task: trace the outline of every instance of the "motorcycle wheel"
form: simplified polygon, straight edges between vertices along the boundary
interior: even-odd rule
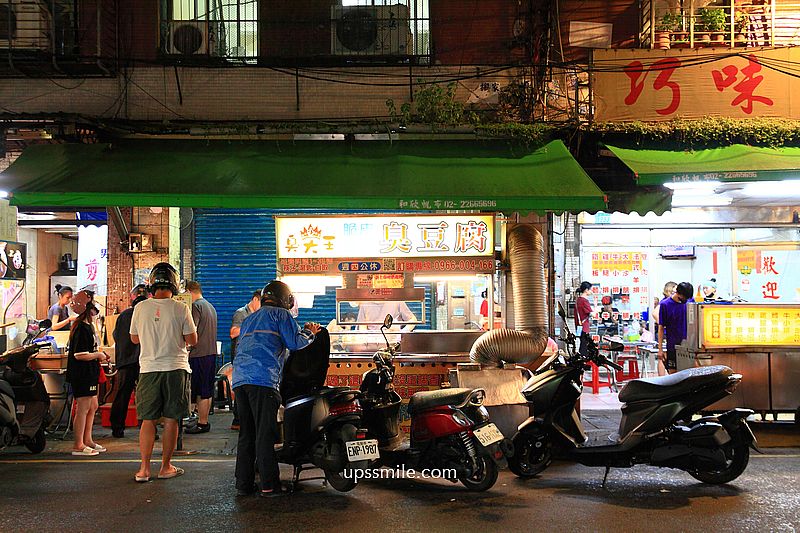
[[[530,478],[535,476],[545,470],[550,464],[552,460],[550,449],[545,439],[535,439],[528,435],[523,433],[519,433],[513,438],[514,454],[508,460],[509,470],[520,478]]]
[[[722,484],[730,482],[737,478],[743,473],[749,462],[749,444],[740,441],[733,445],[727,454],[727,465],[721,469],[713,470],[697,470],[689,471],[690,475],[701,482],[709,484]]]
[[[489,455],[483,454],[478,457],[478,470],[471,476],[459,476],[458,479],[468,490],[478,492],[485,491],[492,487],[496,482],[498,477],[498,467],[492,458]]]
[[[342,472],[333,472],[325,469],[324,474],[326,480],[331,487],[340,492],[347,492],[355,488],[357,481],[354,477],[345,477]]]
[[[25,441],[24,446],[33,454],[38,454],[45,450],[46,444],[46,438],[44,428],[40,427],[39,429],[31,439]]]

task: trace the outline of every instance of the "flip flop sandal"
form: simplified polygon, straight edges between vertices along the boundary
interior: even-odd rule
[[[107,448],[97,443],[95,443],[95,445],[93,449],[101,453],[103,452],[107,452]]]
[[[183,475],[185,473],[184,469],[183,469],[179,467],[175,467],[175,471],[171,473],[167,474],[161,474],[157,475],[158,479],[169,479]]]
[[[73,450],[70,455],[77,456],[94,456],[99,455],[99,452],[93,448],[86,446],[82,451]]]
[[[148,476],[141,476],[135,475],[134,478],[135,482],[140,483],[145,483],[149,482],[151,478]]]

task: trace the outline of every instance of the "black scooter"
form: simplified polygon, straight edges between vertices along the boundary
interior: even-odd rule
[[[566,325],[566,317],[563,307],[559,304],[559,313],[566,326],[567,357],[561,352],[549,358],[534,374],[522,391],[528,402],[531,416],[522,424],[513,440],[515,453],[509,461],[509,469],[520,477],[530,478],[546,469],[553,459],[562,459],[590,466],[606,467],[605,483],[610,467],[630,467],[637,464],[675,468],[686,471],[693,477],[705,483],[718,484],[730,482],[743,473],[749,461],[749,447],[754,446],[755,438],[745,419],[754,411],[737,408],[716,416],[704,416],[694,421],[692,416],[732,392],[743,378],[724,365],[687,369],[668,376],[632,380],[619,392],[619,401],[624,402],[618,435],[612,435],[613,445],[585,446],[587,439],[575,408],[576,402],[583,390],[582,379],[589,362],[622,370],[620,366],[604,358],[590,338],[585,339],[589,346],[585,356],[575,351],[575,336]]]
[[[31,344],[10,350],[0,355],[0,449],[16,444],[23,444],[31,453],[38,454],[46,448],[45,428],[49,425],[50,420],[49,410],[50,400],[40,374],[29,367],[29,360],[46,344]]]
[[[359,404],[360,392],[346,387],[325,387],[330,353],[330,340],[327,330],[322,328],[311,345],[302,350],[291,352],[285,364],[280,392],[284,402],[283,444],[275,449],[279,462],[290,464],[295,469],[289,490],[293,490],[302,471],[316,467],[322,469],[327,483],[336,490],[343,492],[352,490],[357,484],[358,476],[352,475],[352,469],[367,469],[372,461],[379,457],[378,440],[368,439],[362,420],[362,410]]]

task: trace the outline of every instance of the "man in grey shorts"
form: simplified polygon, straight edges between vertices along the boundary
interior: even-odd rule
[[[171,459],[177,443],[179,421],[189,413],[189,377],[190,369],[186,344],[194,345],[198,342],[197,331],[188,306],[171,298],[179,292],[179,278],[176,270],[169,263],[159,263],[152,268],[148,280],[148,289],[153,297],[140,303],[134,309],[130,330],[131,339],[134,344],[140,344],[140,375],[136,391],[136,404],[138,416],[142,421],[139,440],[141,459],[141,465],[134,478],[137,483],[150,481],[150,463],[155,437],[155,425],[159,418],[165,418],[162,445],[162,463],[157,478],[168,479],[185,473],[182,469],[171,464]]]

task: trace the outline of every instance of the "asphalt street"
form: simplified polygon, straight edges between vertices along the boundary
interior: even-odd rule
[[[473,493],[446,481],[414,480],[363,480],[351,493],[338,493],[318,480],[303,481],[301,491],[280,498],[236,497],[233,486],[234,457],[204,454],[177,458],[176,463],[187,470],[183,477],[137,484],[132,479],[138,461],[133,453],[109,453],[97,458],[72,458],[48,452],[35,457],[16,448],[0,454],[1,503],[0,531],[18,532],[175,531],[460,531],[464,532],[507,531],[796,531],[800,526],[800,455],[796,449],[771,449],[762,455],[754,452],[746,473],[728,486],[705,486],[683,472],[645,467],[612,471],[605,489],[602,485],[603,470],[568,464],[555,464],[535,480],[521,481],[505,470],[494,487],[486,493]],[[289,478],[290,470],[282,470],[284,478]]]

